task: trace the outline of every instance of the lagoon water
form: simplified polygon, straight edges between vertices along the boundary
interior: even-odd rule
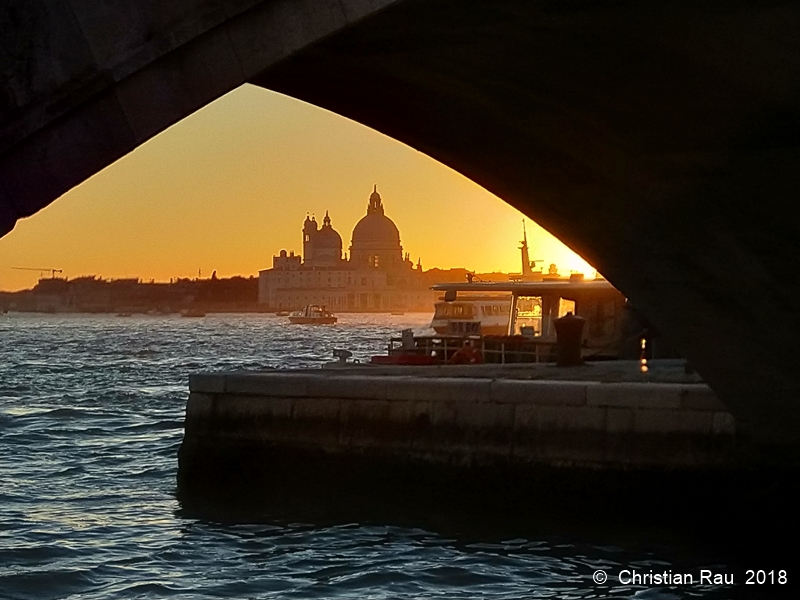
[[[469,514],[441,520],[403,513],[403,506],[353,519],[317,518],[300,507],[251,521],[205,518],[187,513],[176,497],[177,450],[181,442],[189,374],[197,371],[273,367],[317,367],[330,359],[334,348],[348,348],[359,361],[384,351],[388,337],[407,327],[424,329],[431,315],[342,315],[336,326],[293,326],[273,315],[213,315],[198,319],[174,316],[32,315],[0,314],[0,600],[147,598],[372,598],[376,599],[449,598],[525,599],[534,598],[621,598],[664,599],[741,597],[744,572],[732,563],[723,549],[633,527],[602,529],[574,514],[567,523],[515,529],[513,519],[497,526],[491,515]],[[617,578],[621,568],[645,572],[699,573],[700,568],[736,573],[736,586],[666,585],[623,585]],[[592,580],[598,568],[608,572],[608,582],[599,585]]]

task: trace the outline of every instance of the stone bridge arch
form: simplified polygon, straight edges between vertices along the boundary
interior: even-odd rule
[[[800,5],[790,1],[662,0],[623,2],[607,0],[191,0],[164,3],[11,0],[0,8],[2,87],[0,91],[0,227],[3,232],[165,128],[224,93],[247,81],[311,102],[375,128],[451,166],[535,219],[595,265],[661,328],[731,408],[742,428],[767,448],[796,447],[800,437],[800,373],[796,338],[800,332],[800,227],[791,210],[800,197]]]

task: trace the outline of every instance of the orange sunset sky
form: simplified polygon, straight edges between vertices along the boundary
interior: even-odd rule
[[[271,267],[271,257],[281,249],[301,251],[301,225],[307,212],[321,220],[327,209],[348,250],[353,225],[364,215],[373,184],[377,184],[388,215],[400,229],[402,245],[415,263],[420,256],[424,269],[462,267],[479,271],[520,272],[519,241],[522,235],[522,214],[468,179],[411,148],[359,124],[313,106],[254,86],[244,85],[183,120],[75,188],[33,217],[20,221],[12,232],[0,239],[0,291],[31,288],[40,276],[39,272],[15,270],[10,267],[61,268],[64,276],[98,275],[106,278],[139,277],[144,280],[204,276],[257,275],[258,270]],[[595,270],[548,233],[528,220],[527,227],[531,258],[557,264],[561,272],[579,271],[591,276]]]

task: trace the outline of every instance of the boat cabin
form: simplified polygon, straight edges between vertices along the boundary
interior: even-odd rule
[[[484,363],[554,362],[557,339],[554,321],[570,312],[584,319],[582,354],[585,359],[622,358],[629,308],[624,296],[605,280],[584,281],[574,278],[569,280],[525,282],[452,283],[435,285],[431,288],[445,293],[437,305],[432,325],[436,335],[414,335],[411,330],[404,331],[402,337],[390,339],[387,355],[372,357],[371,362],[377,364],[439,364],[456,362],[456,354],[467,345],[476,349]],[[487,332],[486,325],[499,315],[502,325],[498,330]]]
[[[435,303],[434,312],[431,326],[438,334],[471,335],[502,335],[507,332],[511,301],[508,294],[502,295],[470,295],[451,301],[441,300]]]
[[[588,356],[593,354],[614,355],[621,338],[626,298],[605,279],[585,280],[574,278],[569,280],[529,282],[505,282],[436,284],[432,289],[444,292],[443,304],[450,303],[454,306],[467,302],[471,295],[483,296],[505,294],[507,307],[504,329],[500,335],[508,337],[518,336],[546,343],[556,343],[555,320],[570,313],[584,318],[584,353]],[[479,315],[473,314],[473,321],[479,321]]]

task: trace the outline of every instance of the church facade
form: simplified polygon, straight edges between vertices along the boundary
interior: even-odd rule
[[[314,217],[306,217],[302,230],[303,240],[302,256],[281,249],[279,256],[273,256],[273,268],[259,271],[259,303],[277,311],[286,310],[298,310],[308,304],[323,305],[335,312],[361,312],[432,311],[435,295],[424,281],[421,264],[414,265],[402,248],[399,230],[391,219],[385,215],[382,199],[376,185],[369,199],[366,215],[353,228],[348,257],[344,255],[343,242],[340,235],[333,227],[327,211],[320,227]]]

